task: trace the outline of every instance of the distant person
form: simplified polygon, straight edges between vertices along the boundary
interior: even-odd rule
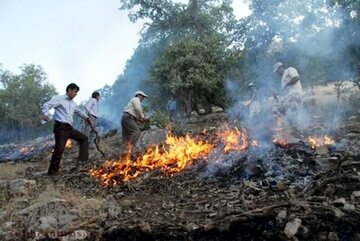
[[[281,106],[281,112],[288,117],[293,121],[297,122],[298,114],[299,109],[302,102],[302,87],[300,79],[300,76],[298,72],[295,68],[291,67],[286,68],[283,63],[277,62],[274,66],[273,72],[278,74],[281,78],[281,83],[283,95],[283,100]],[[297,124],[299,123],[294,123]]]
[[[124,107],[123,114],[121,120],[122,134],[122,138],[124,147],[127,148],[129,144],[134,145],[140,136],[141,130],[138,122],[143,123],[147,122],[149,119],[145,117],[141,104],[141,103],[147,96],[144,92],[140,91],[136,91],[133,98],[129,101],[125,108]]]
[[[167,104],[166,108],[169,114],[170,121],[173,122],[174,120],[175,115],[176,117],[176,113],[178,109],[177,105],[177,101],[175,100],[173,96],[172,95],[170,99],[167,103]]]
[[[46,122],[50,119],[49,110],[53,108],[55,109],[54,117],[53,118],[55,122],[54,125],[53,130],[55,137],[55,146],[52,155],[47,175],[52,176],[57,175],[59,170],[61,158],[67,141],[69,138],[74,140],[78,142],[80,146],[79,150],[78,161],[88,161],[88,137],[79,131],[73,128],[73,117],[74,113],[90,122],[91,122],[90,117],[79,109],[77,105],[73,100],[77,94],[80,88],[76,84],[72,83],[67,86],[65,95],[57,95],[51,98],[51,100],[45,103],[42,108],[43,118]]]
[[[96,137],[96,132],[97,118],[99,117],[98,110],[98,103],[100,99],[100,95],[99,92],[95,91],[96,92],[93,92],[91,97],[87,102],[85,105],[85,109],[91,120],[92,126],[88,121],[84,121],[82,132],[88,137],[89,143],[89,147],[91,148],[95,148],[95,143],[94,141]]]
[[[247,105],[249,109],[249,118],[251,119],[257,116],[260,112],[261,106],[260,108],[260,103],[257,90],[254,83],[249,83],[248,86],[248,103]]]

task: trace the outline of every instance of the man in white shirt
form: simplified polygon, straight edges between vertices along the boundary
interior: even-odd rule
[[[137,122],[145,122],[149,119],[145,117],[141,106],[141,102],[148,96],[144,92],[140,91],[136,91],[133,98],[129,102],[124,109],[123,114],[121,120],[123,145],[127,148],[129,144],[134,145],[140,136],[141,132],[140,128]]]
[[[99,92],[95,91],[96,92],[93,92],[91,97],[87,102],[85,106],[86,111],[88,114],[92,122],[93,126],[90,125],[88,121],[84,121],[82,129],[82,132],[88,137],[89,143],[89,147],[91,148],[95,148],[95,143],[94,141],[96,137],[96,132],[95,134],[98,115],[98,104],[100,97],[100,96]]]
[[[283,110],[285,114],[289,113],[296,116],[302,102],[302,87],[300,79],[298,72],[295,68],[291,67],[285,68],[282,62],[277,62],[274,66],[274,73],[277,73],[281,77],[281,81],[282,89],[284,95],[283,104]]]
[[[53,118],[55,122],[53,130],[55,137],[55,145],[54,150],[52,154],[50,165],[48,171],[48,175],[51,176],[57,175],[59,170],[61,158],[68,138],[72,139],[78,142],[80,146],[78,160],[81,161],[88,161],[88,139],[86,135],[77,130],[73,128],[73,117],[74,113],[88,121],[91,121],[88,115],[82,112],[77,105],[73,100],[79,91],[79,87],[76,84],[72,83],[67,86],[65,95],[59,95],[52,97],[52,99],[45,103],[42,108],[43,118],[46,122],[50,119],[49,110],[53,108],[55,109],[54,117]]]

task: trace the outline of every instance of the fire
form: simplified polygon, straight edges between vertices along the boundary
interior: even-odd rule
[[[285,146],[289,144],[287,140],[277,137],[276,136],[273,140],[273,144],[274,143],[281,146]]]
[[[308,144],[314,149],[321,146],[332,145],[336,142],[326,135],[325,136],[321,138],[322,137],[308,137]]]
[[[72,142],[69,138],[66,143],[65,148],[72,148],[73,146]]]
[[[184,137],[177,137],[173,136],[169,133],[167,133],[164,147],[156,146],[148,149],[146,153],[142,156],[137,158],[135,161],[131,160],[130,155],[119,160],[111,160],[104,163],[98,168],[94,168],[90,170],[90,174],[94,177],[98,178],[106,186],[128,181],[148,172],[155,169],[159,169],[166,174],[169,175],[179,172],[189,165],[192,161],[201,158],[205,158],[213,150],[213,145],[203,141],[192,138],[188,135]]]
[[[20,149],[20,153],[25,154],[27,154],[31,152],[34,148],[34,147],[29,148],[31,147],[23,147]]]
[[[247,133],[245,129],[242,129],[240,132],[235,126],[234,130],[229,129],[229,128],[226,124],[223,129],[225,130],[223,130],[218,132],[217,135],[220,140],[224,145],[224,152],[227,153],[230,151],[241,151],[245,149],[249,146],[248,137]]]

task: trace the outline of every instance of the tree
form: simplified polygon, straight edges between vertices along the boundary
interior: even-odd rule
[[[232,12],[231,1],[227,0],[222,1],[212,0],[190,0],[187,5],[166,0],[155,1],[127,0],[122,0],[122,9],[131,10],[130,17],[131,21],[148,20],[147,26],[143,32],[141,43],[142,48],[157,46],[158,54],[148,66],[150,73],[148,79],[153,88],[152,104],[159,107],[165,105],[163,96],[169,97],[173,92],[180,96],[185,106],[187,116],[193,110],[200,112],[198,108],[199,103],[205,109],[205,113],[210,113],[212,105],[225,107],[225,94],[223,83],[229,70],[225,63],[233,56],[231,48],[233,40],[232,36],[237,22]]]
[[[41,113],[40,109],[42,105],[53,96],[56,92],[54,87],[45,82],[47,77],[41,66],[36,66],[32,64],[26,65],[26,64],[21,67],[21,74],[17,75],[12,74],[8,71],[1,70],[0,79],[3,88],[0,89],[0,110],[2,115],[1,126],[2,129],[11,131],[8,141],[20,141],[27,137],[30,137],[33,132],[38,129],[40,125],[39,120]]]
[[[152,78],[150,82],[159,89],[161,93],[168,93],[167,96],[173,95],[177,96],[178,101],[184,103],[186,115],[189,116],[192,110],[198,111],[199,115],[198,104],[202,105],[206,114],[211,113],[211,104],[225,109],[225,96],[223,82],[228,69],[226,67],[227,57],[225,47],[220,39],[214,36],[211,38],[207,38],[200,42],[190,38],[179,41],[168,47],[162,56],[158,60],[151,71]]]
[[[237,33],[242,33],[241,37],[238,37],[238,44],[243,46],[246,53],[246,64],[250,68],[243,74],[248,78],[267,89],[272,85],[278,85],[280,81],[275,81],[272,71],[272,67],[276,61],[284,62],[286,65],[295,67],[299,70],[304,86],[309,86],[316,84],[337,80],[346,76],[345,70],[347,64],[344,57],[346,46],[337,34],[339,23],[341,19],[334,8],[329,7],[328,2],[323,0],[305,1],[279,0],[270,1],[258,0],[250,0],[250,7],[252,14],[245,19],[239,24]]]
[[[335,9],[341,14],[342,20],[338,29],[338,31],[336,32],[338,40],[343,42],[346,47],[346,50],[344,54],[344,59],[349,60],[349,66],[350,76],[353,80],[354,84],[360,88],[360,2],[355,0],[328,0],[329,5]]]

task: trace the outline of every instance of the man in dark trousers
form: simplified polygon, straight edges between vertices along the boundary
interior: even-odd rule
[[[95,143],[94,141],[96,137],[96,130],[97,118],[99,117],[98,110],[98,104],[100,97],[100,93],[96,91],[94,92],[93,92],[91,97],[87,102],[85,106],[86,111],[88,114],[90,118],[93,125],[92,127],[88,121],[84,121],[83,127],[82,128],[82,132],[88,137],[89,143],[89,147],[91,148],[95,148]]]
[[[69,138],[74,140],[78,142],[80,146],[79,152],[78,161],[88,161],[88,137],[79,131],[73,128],[73,117],[74,113],[90,122],[91,121],[88,115],[81,111],[77,105],[73,100],[79,91],[79,87],[76,84],[72,83],[67,86],[65,95],[58,95],[54,96],[51,100],[45,103],[42,108],[43,118],[45,121],[49,121],[49,110],[53,108],[55,109],[54,117],[53,118],[55,122],[53,129],[55,137],[55,145],[54,150],[52,154],[50,165],[48,171],[48,175],[51,176],[57,175],[59,170],[61,158],[65,148],[66,143]]]
[[[141,103],[147,96],[144,92],[140,91],[136,91],[133,98],[129,102],[124,109],[123,114],[121,119],[122,133],[122,137],[124,148],[128,148],[129,144],[134,145],[137,140],[140,136],[141,132],[138,122],[142,122],[143,123],[150,120],[144,116],[144,113],[142,108]]]

